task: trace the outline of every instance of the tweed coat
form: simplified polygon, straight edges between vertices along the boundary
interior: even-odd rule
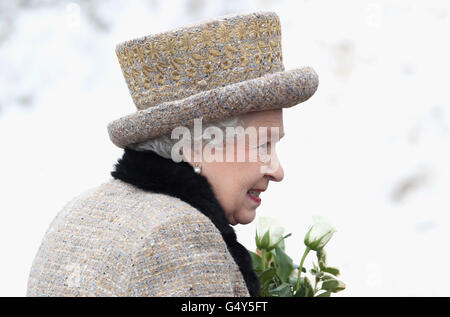
[[[223,211],[205,177],[194,173],[191,166],[185,162],[177,163],[161,157],[153,152],[138,152],[127,149],[112,174],[115,178],[75,198],[62,209],[48,228],[32,265],[28,281],[27,296],[227,296],[232,297],[259,296],[259,282],[252,268],[250,256],[244,247],[238,243],[234,230],[227,222]]]

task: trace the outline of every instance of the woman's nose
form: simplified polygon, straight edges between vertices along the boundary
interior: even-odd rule
[[[266,168],[264,172],[270,179],[270,180],[278,182],[282,181],[284,177],[284,171],[278,159],[277,155],[271,155],[270,165],[266,166]]]

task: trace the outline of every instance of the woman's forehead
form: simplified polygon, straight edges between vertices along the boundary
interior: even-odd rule
[[[265,125],[263,124],[274,126],[279,126],[279,127],[283,125],[283,114],[282,109],[274,109],[276,110],[271,110],[251,112],[246,114],[242,115],[242,118],[246,124],[251,125]]]
[[[254,127],[258,129],[260,127],[267,127],[270,134],[270,128],[278,128],[278,131],[280,138],[284,135],[283,116],[282,109],[274,109],[276,110],[260,111],[248,113],[242,116],[242,118],[245,124],[245,127]]]

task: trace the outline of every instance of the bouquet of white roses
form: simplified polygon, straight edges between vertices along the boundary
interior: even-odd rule
[[[266,217],[260,217],[258,221],[258,227],[255,239],[257,248],[256,253],[249,251],[252,258],[253,267],[260,280],[261,288],[261,296],[268,297],[328,297],[333,293],[341,291],[345,289],[345,284],[336,278],[340,273],[338,269],[334,267],[328,266],[324,247],[329,241],[336,230],[321,217],[313,217],[315,222],[308,230],[305,236],[304,241],[306,248],[299,265],[294,264],[293,260],[286,254],[284,240],[292,234],[283,235],[285,229],[274,219]],[[314,281],[314,286],[306,275],[302,277],[302,273],[306,274],[307,270],[303,266],[306,257],[311,250],[316,251],[317,261],[317,265],[313,262],[313,267],[309,271]]]

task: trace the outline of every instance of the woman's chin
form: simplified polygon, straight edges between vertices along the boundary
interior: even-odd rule
[[[246,210],[244,211],[236,217],[235,216],[235,221],[240,224],[245,225],[250,223],[255,219],[256,215],[256,213],[254,209],[252,210]]]

